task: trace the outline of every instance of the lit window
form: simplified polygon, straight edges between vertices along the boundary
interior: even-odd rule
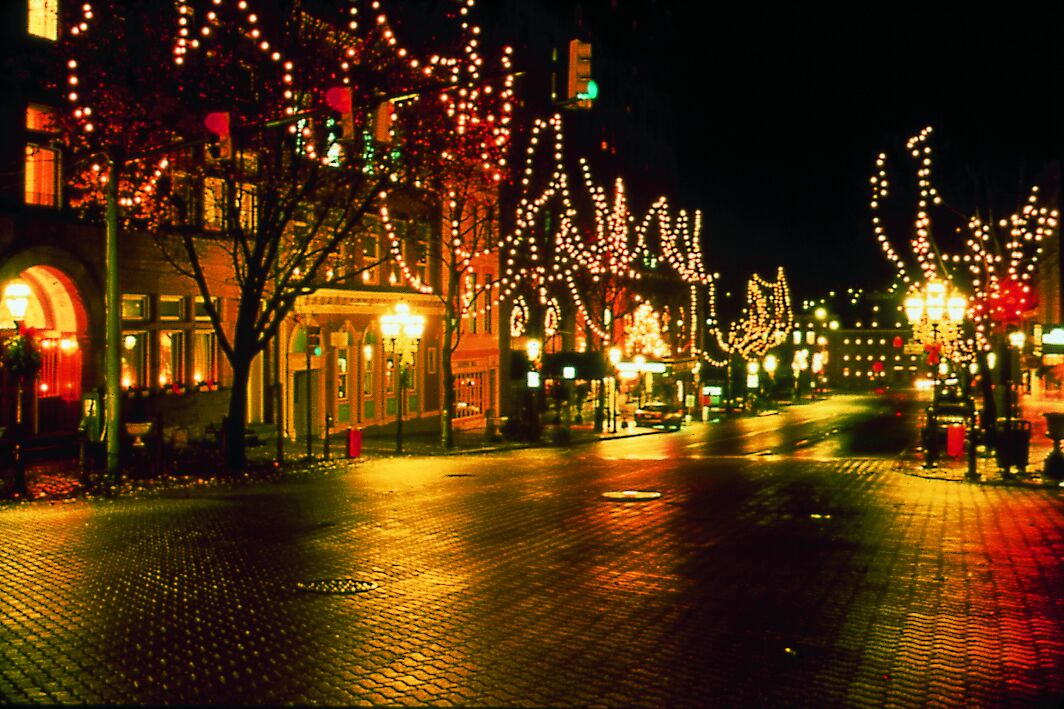
[[[133,388],[138,389],[146,386],[147,374],[147,337],[145,332],[127,332],[123,334],[121,354],[121,386],[125,389]]]
[[[205,177],[203,183],[203,224],[205,229],[219,230],[225,228],[226,200],[226,185],[223,179],[214,177]]]
[[[184,344],[183,339],[184,333],[180,331],[162,331],[160,335],[159,358],[159,385],[164,387],[184,383],[184,369],[183,364]]]
[[[245,234],[253,234],[257,228],[257,194],[255,186],[247,183],[240,183],[237,196],[239,201],[238,210],[240,217],[240,226]]]
[[[376,233],[365,233],[362,237],[362,262],[361,267],[364,269],[362,273],[362,281],[367,284],[376,285],[379,281],[379,269],[375,265],[379,259],[379,242]]]
[[[195,384],[202,382],[217,382],[216,336],[213,331],[197,330],[192,334],[193,358],[193,368],[192,379]]]
[[[437,351],[435,347],[430,347],[427,349],[426,360],[426,368],[428,374],[435,374],[437,366]]]
[[[57,128],[55,122],[55,110],[51,107],[38,104],[28,104],[26,112],[26,123],[25,128],[29,131],[44,133],[57,133]]]
[[[363,348],[362,369],[362,391],[363,397],[369,399],[373,397],[373,379],[374,373],[373,369],[374,365],[373,355],[374,347],[372,343],[368,337]]]
[[[348,397],[348,348],[339,348],[336,354],[337,360],[337,390],[336,395],[338,400],[346,400]]]
[[[58,40],[58,0],[28,0],[28,32],[32,35],[51,40]]]
[[[26,204],[51,207],[59,207],[59,174],[60,156],[57,150],[39,145],[27,144],[25,151],[25,172],[24,195]]]
[[[123,320],[146,320],[149,316],[147,295],[134,295],[122,294],[121,315]]]

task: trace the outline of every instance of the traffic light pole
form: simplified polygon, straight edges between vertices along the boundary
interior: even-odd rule
[[[118,162],[108,154],[107,159],[105,250],[105,380],[106,406],[105,415],[107,474],[114,483],[120,482],[120,428],[121,424],[120,407],[120,349],[121,331],[120,308],[120,291],[118,273],[119,252],[118,247],[118,207],[117,190],[119,175]]]

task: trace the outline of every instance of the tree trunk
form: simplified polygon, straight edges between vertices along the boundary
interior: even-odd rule
[[[451,340],[453,336],[452,316],[445,315],[444,334],[441,349],[441,367],[443,395],[440,422],[440,441],[442,449],[450,449],[454,447],[453,428],[454,394],[454,383]]]
[[[250,360],[246,361],[242,358],[235,358],[231,364],[233,372],[233,381],[226,422],[224,427],[225,435],[225,452],[227,468],[231,471],[239,471],[244,469],[246,465],[246,424],[248,407],[247,402],[251,364]]]

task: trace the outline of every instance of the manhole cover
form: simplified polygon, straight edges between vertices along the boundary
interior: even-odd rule
[[[602,493],[602,497],[609,500],[622,501],[645,501],[660,498],[662,493],[654,491],[623,490],[625,491],[611,491]]]
[[[323,579],[297,583],[297,589],[304,592],[328,594],[352,594],[372,591],[380,586],[377,582],[345,578],[343,579]]]

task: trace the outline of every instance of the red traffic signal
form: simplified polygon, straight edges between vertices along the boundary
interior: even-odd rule
[[[343,138],[349,140],[354,138],[353,96],[351,87],[332,87],[326,91],[325,97],[327,105],[334,111],[340,114],[340,120]]]
[[[233,153],[233,147],[230,129],[230,114],[226,112],[212,112],[207,115],[204,121],[205,125],[210,132],[214,133],[217,137],[208,147],[208,152],[212,158],[226,160],[231,158]]]

